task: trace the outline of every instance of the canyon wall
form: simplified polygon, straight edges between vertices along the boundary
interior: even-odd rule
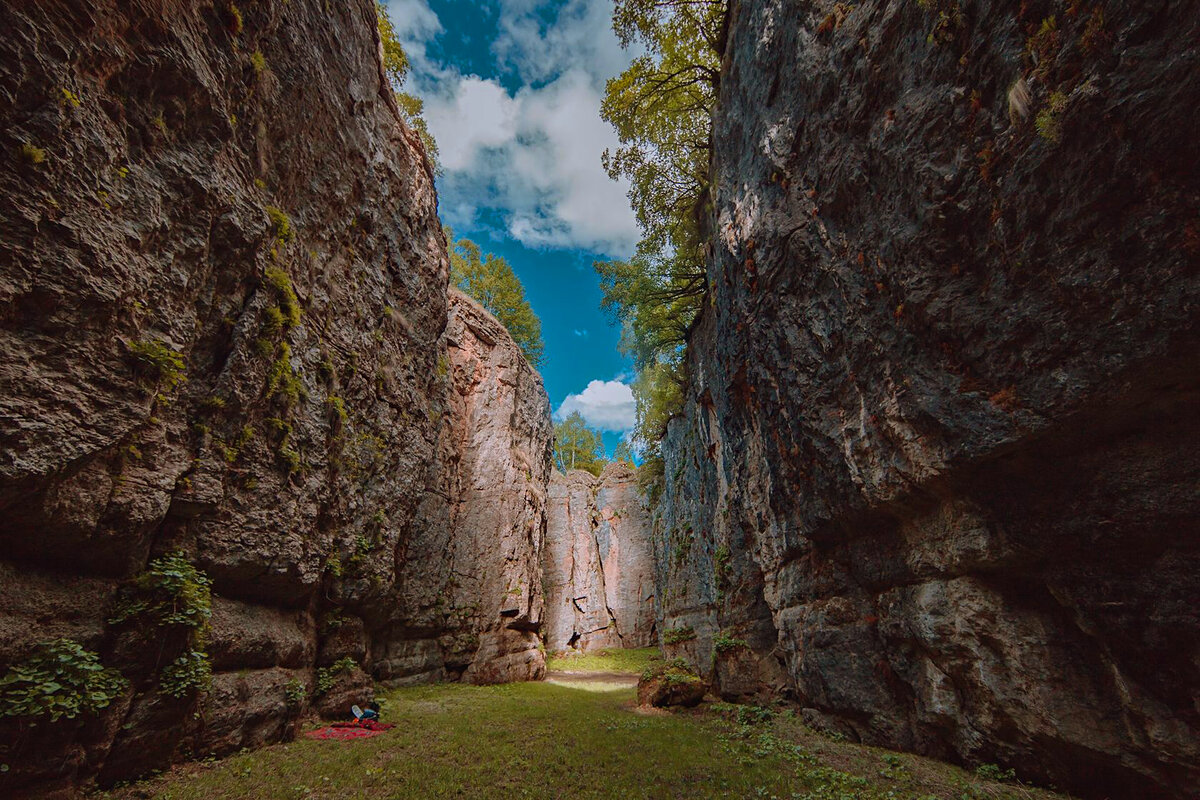
[[[553,652],[571,649],[586,650],[647,647],[656,643],[654,604],[653,554],[649,507],[637,484],[634,468],[614,461],[597,477],[584,470],[552,471],[548,491],[546,542],[542,562],[542,581],[547,602],[543,628],[546,649]]]
[[[1200,535],[1200,427],[1195,412],[1200,405],[1200,145],[1193,134],[1200,58],[1200,9],[1195,2],[860,2],[734,1],[713,133],[714,207],[708,274],[712,297],[690,334],[687,401],[664,441],[667,479],[654,523],[660,627],[669,654],[691,657],[731,699],[786,695],[800,704],[808,721],[860,740],[972,763],[999,762],[1020,775],[1098,797],[1195,797],[1200,790]]]
[[[447,298],[448,262],[429,163],[418,138],[402,121],[382,72],[374,4],[366,0],[233,3],[64,1],[0,6],[0,159],[0,650],[0,675],[26,676],[2,689],[0,794],[7,796],[96,780],[105,785],[190,756],[226,753],[290,737],[306,709],[336,716],[370,696],[372,678],[398,682],[447,678],[487,681],[540,676],[538,580],[550,435],[548,403],[539,380],[496,321],[461,297]],[[30,702],[83,705],[56,723],[28,713]],[[47,654],[73,669],[68,691],[45,672]],[[111,700],[92,709],[82,685]]]

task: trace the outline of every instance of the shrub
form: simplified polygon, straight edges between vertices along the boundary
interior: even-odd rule
[[[1006,770],[1002,769],[997,764],[983,764],[976,768],[975,772],[978,777],[982,779],[999,782],[1012,782],[1016,780],[1015,770],[1011,768]]]
[[[42,164],[46,159],[46,150],[25,142],[20,149],[20,155],[25,162],[31,165],[35,165]]]
[[[173,662],[163,669],[160,679],[160,690],[164,693],[177,698],[182,698],[194,692],[207,692],[211,686],[212,673],[210,659],[205,651],[198,649],[192,649],[182,654]]]
[[[286,685],[284,690],[288,705],[293,706],[297,706],[301,705],[306,695],[306,689],[304,684],[300,680],[293,678]]]
[[[715,653],[724,653],[735,649],[744,648],[748,649],[750,645],[744,640],[739,638],[735,638],[722,631],[716,634],[713,640],[713,646]]]
[[[265,57],[260,50],[256,50],[250,55],[250,60],[256,74],[262,75],[266,68],[266,62]]]
[[[186,379],[184,375],[185,364],[182,354],[174,350],[161,340],[153,339],[143,339],[128,345],[129,351],[139,365],[152,379],[155,383],[160,385],[169,392]]]
[[[327,668],[321,668],[317,670],[316,686],[313,693],[315,697],[325,694],[332,688],[336,675],[343,672],[350,672],[357,668],[357,663],[352,657],[343,657]]]
[[[74,640],[61,638],[40,643],[29,657],[13,665],[0,680],[0,717],[48,717],[53,722],[63,718],[72,719],[82,713],[96,713],[105,708],[128,687],[128,682],[116,669],[103,667],[97,654],[85,649]]]
[[[268,205],[264,208],[271,222],[276,238],[277,244],[288,244],[294,237],[294,233],[290,219],[287,214],[277,207]]]
[[[267,391],[268,396],[278,395],[285,400],[287,405],[293,404],[300,398],[302,391],[302,385],[291,364],[291,350],[289,345],[285,342],[281,344],[279,357],[273,363],[269,371]]]
[[[1056,144],[1061,140],[1061,115],[1067,104],[1067,98],[1063,93],[1055,91],[1049,98],[1048,105],[1039,112],[1035,120],[1035,125],[1038,133],[1042,138],[1051,143]]]
[[[665,630],[662,637],[664,644],[672,645],[695,639],[697,635],[691,625]]]
[[[269,320],[269,324],[273,324],[276,329],[285,329],[294,327],[299,324],[301,315],[300,305],[289,277],[285,271],[277,267],[268,267],[264,273],[264,278],[278,296],[280,307],[267,310],[270,318],[272,310],[277,316]]]
[[[206,631],[211,615],[211,582],[206,575],[187,560],[183,553],[177,551],[156,559],[124,589],[115,613],[109,620],[109,624],[120,624],[136,617],[148,617],[158,626],[182,626],[201,632]]]

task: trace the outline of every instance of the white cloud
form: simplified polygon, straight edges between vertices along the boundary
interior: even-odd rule
[[[454,66],[434,63],[427,57],[426,44],[443,31],[439,20],[422,0],[391,0],[388,7],[414,67],[408,88],[426,101],[425,117],[439,148],[443,175],[439,181],[442,217],[453,227],[473,227],[484,210],[498,211],[508,235],[530,247],[578,247],[620,257],[630,255],[640,234],[627,199],[628,183],[609,180],[600,163],[602,151],[619,145],[614,131],[598,116],[605,80],[622,70],[631,57],[620,49],[610,24],[611,5],[605,0],[569,0],[548,27],[536,10],[545,4],[536,0],[501,0],[501,34],[492,48],[502,70],[520,77],[524,84],[512,93],[496,80],[461,74]]]
[[[635,425],[635,403],[630,386],[619,381],[608,381],[592,380],[581,393],[568,395],[553,416],[560,420],[577,410],[590,427],[616,432],[629,432]]]

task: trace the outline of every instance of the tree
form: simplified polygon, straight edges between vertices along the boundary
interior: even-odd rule
[[[598,476],[606,464],[604,447],[601,432],[589,428],[581,414],[577,410],[555,425],[554,457],[556,465],[564,474],[570,469],[584,469]]]
[[[621,440],[616,446],[614,450],[613,461],[626,463],[630,465],[635,465],[633,449],[630,443],[625,440]]]
[[[411,66],[406,53],[395,34],[395,30],[383,2],[377,2],[377,21],[382,46],[384,71],[389,80],[400,110],[406,121],[419,135],[436,172],[440,173],[438,162],[438,147],[423,117],[423,100],[402,90]]]
[[[449,249],[450,263],[450,282],[479,303],[504,325],[533,367],[541,366],[544,352],[540,321],[525,298],[523,286],[511,267],[503,258],[490,254],[483,255],[478,245],[465,238],[454,241],[452,231],[447,227],[446,235],[451,244]]]
[[[616,130],[622,146],[604,154],[603,165],[612,178],[626,177],[630,182],[629,198],[643,235],[632,260],[596,263],[603,293],[602,308],[622,324],[622,350],[633,358],[637,374],[632,386],[637,406],[636,437],[644,460],[638,476],[655,496],[664,472],[658,445],[670,419],[682,407],[686,338],[708,291],[704,247],[711,210],[711,117],[720,85],[720,62],[727,21],[727,0],[615,0],[614,28],[624,48],[639,42],[645,50],[624,73],[608,82],[601,114]]]

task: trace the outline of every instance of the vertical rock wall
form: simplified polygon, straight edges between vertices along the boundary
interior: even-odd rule
[[[542,578],[546,599],[544,634],[548,650],[646,647],[655,643],[653,567],[649,509],[630,466],[612,462],[598,478],[585,471],[552,472],[548,492],[548,525],[542,565]]]
[[[381,637],[375,663],[378,677],[395,684],[459,678],[478,683],[540,679],[546,667],[538,635],[542,612],[540,561],[546,527],[546,487],[550,471],[552,430],[549,402],[541,381],[501,323],[471,299],[452,289],[447,339],[450,357],[436,368],[446,376],[451,388],[447,423],[441,430],[437,478],[422,505],[419,522],[405,548],[405,568],[396,584],[397,594],[390,612],[393,624]]]
[[[550,430],[545,393],[502,329],[456,299],[457,316],[448,328],[447,263],[430,166],[416,136],[401,122],[381,69],[373,3],[366,0],[232,3],[57,1],[0,6],[0,458],[0,675],[30,655],[37,642],[70,638],[122,673],[130,687],[100,712],[34,728],[24,717],[0,717],[0,795],[97,780],[108,784],[192,755],[221,754],[290,736],[306,708],[340,716],[380,678],[498,680],[539,675],[537,568]],[[144,612],[118,623],[134,578],[174,551],[212,580],[211,625],[204,642]],[[169,667],[198,646],[213,671],[210,691],[168,692]]]
[[[665,441],[667,483],[655,525],[660,625],[681,641],[670,648],[713,670],[721,692],[734,698],[783,692],[801,704],[808,719],[862,740],[972,762],[995,762],[1091,796],[1191,797],[1200,792],[1200,640],[1199,427],[1200,157],[1194,130],[1200,11],[1195,2],[860,2],[734,1],[713,138],[715,207],[709,277],[713,298],[690,335],[688,402]]]

